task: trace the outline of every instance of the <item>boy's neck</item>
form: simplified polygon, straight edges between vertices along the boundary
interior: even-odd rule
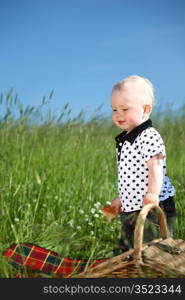
[[[143,122],[142,122],[132,129],[128,131],[127,132],[126,130],[127,134],[131,132],[136,128],[140,126],[140,125],[144,123],[148,120],[149,120],[149,117],[147,117],[143,119]]]

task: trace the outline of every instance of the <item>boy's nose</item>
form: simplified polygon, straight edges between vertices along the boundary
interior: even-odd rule
[[[121,111],[117,111],[117,115],[118,117],[123,116],[123,113]]]

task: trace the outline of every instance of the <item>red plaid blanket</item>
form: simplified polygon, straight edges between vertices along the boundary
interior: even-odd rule
[[[23,266],[31,270],[35,270],[46,273],[52,274],[53,276],[66,278],[78,273],[82,272],[88,264],[88,267],[93,268],[98,264],[107,260],[109,258],[98,259],[90,261],[86,259],[82,260],[78,259],[74,260],[69,258],[64,257],[54,252],[36,245],[29,243],[24,243],[20,244],[14,244],[9,247],[3,254],[3,256],[10,259],[13,266],[16,267]]]

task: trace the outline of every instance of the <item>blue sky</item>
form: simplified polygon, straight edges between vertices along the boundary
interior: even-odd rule
[[[176,107],[185,102],[185,1],[181,0],[101,0],[4,0],[0,0],[0,90],[4,95],[11,87],[18,95],[24,105],[38,105],[44,95],[48,96],[53,89],[54,95],[50,106],[54,111],[61,110],[65,103],[69,102],[73,114],[77,114],[84,107],[88,114],[103,103],[102,111],[110,113],[110,94],[113,85],[124,77],[135,74],[147,77],[152,81],[156,89],[157,104],[160,105],[174,102]]]

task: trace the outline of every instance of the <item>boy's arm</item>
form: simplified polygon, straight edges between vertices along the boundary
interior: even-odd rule
[[[150,159],[149,159],[147,163],[149,171],[148,178],[148,189],[146,194],[143,200],[143,206],[150,203],[154,203],[154,204],[158,205],[159,201],[159,195],[162,187],[163,179],[163,160],[164,156],[160,153],[161,154],[156,155]]]

